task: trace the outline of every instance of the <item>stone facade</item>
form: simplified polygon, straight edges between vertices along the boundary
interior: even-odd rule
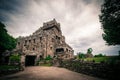
[[[61,57],[63,59],[68,59],[73,58],[73,54],[74,52],[72,48],[65,42],[65,38],[62,34],[61,28],[60,27],[60,23],[57,23],[55,19],[52,19],[54,20],[44,23],[43,22],[43,27],[41,27],[37,30],[31,35],[26,37],[19,37],[18,40],[17,44],[16,49],[21,51],[22,53],[21,52],[22,56],[21,55],[22,59],[22,60],[20,61],[25,62],[26,55],[27,56],[35,56],[35,61],[39,60],[40,58],[44,58],[49,55],[52,57],[57,56],[57,57]]]

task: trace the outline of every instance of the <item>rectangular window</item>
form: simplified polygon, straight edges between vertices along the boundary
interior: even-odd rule
[[[35,43],[35,39],[33,39],[34,44]]]
[[[32,49],[35,50],[35,48]]]
[[[20,45],[20,42],[18,42],[18,45]]]
[[[27,40],[25,40],[25,45],[24,43],[25,47],[27,44]]]
[[[32,40],[29,40],[29,44],[31,41]]]
[[[40,37],[40,42],[42,39],[42,37]]]
[[[49,48],[52,50],[52,47]]]

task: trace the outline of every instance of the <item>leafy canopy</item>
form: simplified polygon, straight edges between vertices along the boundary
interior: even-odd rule
[[[104,0],[104,3],[101,7],[101,15],[99,16],[101,24],[102,24],[102,28],[104,32],[103,36],[102,34],[104,40],[105,40],[108,45],[120,45],[120,0]]]
[[[5,30],[5,25],[4,24],[0,22],[0,52],[4,52],[6,50],[11,50],[15,48],[16,46],[16,39],[15,39],[10,35],[8,34],[6,28]]]
[[[81,52],[77,53],[78,60],[79,59],[85,58],[85,54]]]
[[[105,57],[107,55],[104,55],[101,53],[98,54],[93,57]]]
[[[87,51],[87,53],[91,54],[93,50],[92,48],[88,48]]]

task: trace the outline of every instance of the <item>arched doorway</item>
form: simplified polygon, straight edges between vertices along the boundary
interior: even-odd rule
[[[26,55],[25,60],[25,66],[34,66],[35,65],[35,61],[36,57],[35,55]]]

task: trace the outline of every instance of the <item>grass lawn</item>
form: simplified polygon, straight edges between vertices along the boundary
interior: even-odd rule
[[[118,60],[120,58],[117,56],[106,56],[104,57],[99,57],[87,58],[83,59],[86,61],[93,61],[93,60],[98,63],[101,62],[105,61],[103,62],[109,62]]]

